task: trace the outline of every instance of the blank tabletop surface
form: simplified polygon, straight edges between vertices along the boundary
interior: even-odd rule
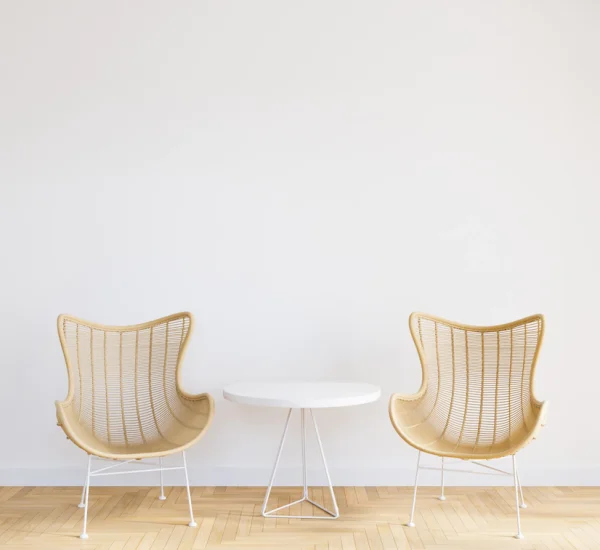
[[[223,389],[225,399],[234,402],[251,405],[291,408],[322,408],[352,406],[373,402],[380,398],[381,392],[380,388],[372,384],[349,382],[265,382],[240,382],[229,385]]]

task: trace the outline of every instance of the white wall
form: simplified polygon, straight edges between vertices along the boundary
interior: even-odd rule
[[[411,483],[415,454],[394,432],[386,416],[389,394],[417,390],[421,372],[406,324],[410,311],[421,310],[476,324],[494,324],[541,311],[547,316],[547,331],[536,382],[538,397],[552,401],[548,426],[520,458],[526,484],[600,484],[599,429],[596,419],[600,365],[597,349],[599,290],[597,193],[600,143],[600,4],[586,1],[558,2],[259,1],[153,2],[4,2],[0,8],[0,217],[2,264],[0,271],[1,423],[0,483],[80,483],[86,458],[55,426],[54,401],[66,396],[67,378],[55,328],[55,317],[63,311],[104,323],[129,324],[188,309],[198,320],[183,372],[188,391],[210,391],[217,399],[216,422],[190,456],[193,483],[265,484],[285,413],[239,406],[221,400],[222,386],[241,379],[341,379],[372,382],[383,387],[382,401],[363,407],[322,412],[319,417],[334,479],[339,483]],[[284,482],[300,460],[297,443],[284,458]],[[456,483],[481,482],[461,477]]]

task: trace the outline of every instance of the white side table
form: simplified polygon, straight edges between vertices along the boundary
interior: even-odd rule
[[[310,519],[335,519],[339,517],[339,510],[335,497],[313,409],[339,407],[358,405],[376,401],[381,395],[380,387],[368,384],[340,382],[241,382],[225,387],[223,393],[226,400],[243,404],[285,408],[289,409],[283,433],[262,508],[262,516],[267,517],[299,518]],[[301,499],[286,505],[267,511],[267,505],[283,448],[293,409],[300,409],[303,481],[303,495]],[[306,410],[310,413],[328,482],[334,510],[329,510],[309,498],[308,493],[306,454]],[[296,516],[277,514],[281,510],[305,501],[325,512],[328,516]]]

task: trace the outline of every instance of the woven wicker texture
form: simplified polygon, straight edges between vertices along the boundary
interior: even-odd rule
[[[180,363],[189,338],[193,321],[190,313],[180,313],[141,325],[123,327],[99,325],[65,315],[58,317],[58,331],[69,374],[69,391],[65,401],[56,403],[58,423],[74,443],[90,454],[108,458],[142,458],[167,455],[186,449],[200,438],[209,425],[214,413],[214,401],[208,394],[190,395],[182,390],[179,383]]]
[[[413,313],[409,319],[410,330],[420,358],[423,374],[422,385],[417,394],[410,396],[392,395],[389,409],[391,421],[400,436],[408,443],[419,450],[436,455],[468,459],[490,459],[514,454],[534,438],[544,421],[547,403],[538,402],[533,393],[533,379],[536,362],[543,336],[544,324],[543,316],[536,315],[508,324],[489,327],[466,326],[424,314]]]

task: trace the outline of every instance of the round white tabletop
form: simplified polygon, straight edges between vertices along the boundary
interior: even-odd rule
[[[226,400],[249,405],[276,407],[309,409],[351,406],[369,403],[378,400],[381,394],[380,388],[371,384],[347,382],[241,382],[232,384],[224,388],[223,393]]]

